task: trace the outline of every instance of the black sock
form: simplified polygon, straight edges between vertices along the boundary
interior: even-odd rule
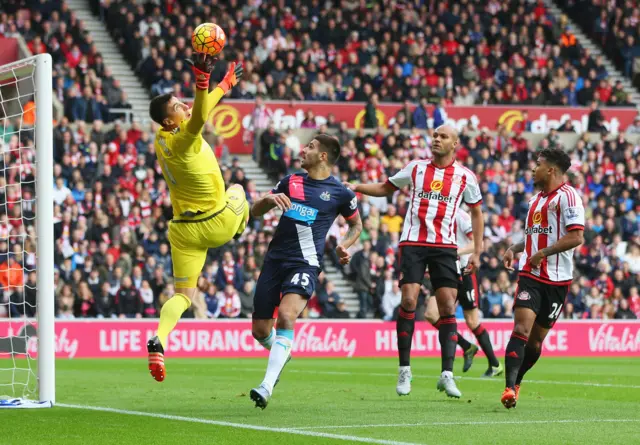
[[[517,375],[523,362],[525,346],[529,338],[514,332],[511,336],[505,352],[506,378],[506,387],[515,389]]]
[[[458,332],[456,333],[458,338],[457,343],[457,345],[461,347],[465,352],[471,347],[471,343],[467,340]]]
[[[471,347],[471,343],[464,338],[458,331],[457,333],[458,338],[457,343],[457,345],[461,347],[465,352]],[[434,328],[439,330],[440,326],[440,320],[439,320],[435,323],[428,322],[434,327]]]
[[[515,384],[520,385],[524,376],[535,364],[541,355],[541,351],[527,345],[525,348],[524,357],[522,364],[518,372]]]
[[[497,359],[493,350],[489,335],[484,327],[480,324],[472,331],[476,337],[481,348],[485,354],[489,362],[489,365],[496,367],[500,365]]]
[[[452,371],[456,348],[458,340],[456,317],[453,315],[441,317],[439,321],[439,338],[441,349],[442,371]]]
[[[415,319],[415,311],[408,311],[400,307],[396,326],[397,332],[397,342],[399,357],[399,362],[400,366],[410,366],[410,358],[412,339],[414,331]]]

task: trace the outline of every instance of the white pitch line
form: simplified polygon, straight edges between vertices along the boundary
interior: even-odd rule
[[[315,426],[292,428],[291,429],[303,431],[305,430],[326,429],[346,429],[369,428],[392,427],[399,427],[422,426],[428,427],[439,426],[489,426],[505,424],[511,425],[514,424],[558,424],[581,423],[597,422],[612,423],[625,423],[640,422],[640,419],[592,419],[588,420],[584,419],[566,419],[564,420],[539,420],[517,421],[474,421],[452,422],[427,422],[413,423],[391,424],[376,424],[354,425]]]
[[[104,407],[81,405],[59,403],[55,406],[66,408],[105,412],[126,415],[154,418],[177,421],[212,425],[242,429],[280,433],[315,437],[382,445],[421,445],[421,444],[371,438],[367,437],[335,434],[301,430],[293,428],[280,428],[213,420],[193,417],[188,417],[155,413],[126,410]]]
[[[607,383],[578,382],[570,381],[529,380],[525,378],[524,383],[562,385],[576,386],[597,387],[622,388],[631,389],[640,389],[640,385],[611,384]],[[397,377],[397,374],[387,373],[377,373],[338,371],[321,371],[293,369],[287,369],[286,373],[300,373],[326,375],[336,375],[355,376],[360,375],[386,377]],[[467,381],[465,380],[499,383],[504,383],[502,378],[498,379],[479,377],[455,376],[454,378],[461,381]],[[264,371],[264,368],[230,368],[231,370],[244,371]],[[439,375],[415,375],[414,373],[413,378],[438,379]]]

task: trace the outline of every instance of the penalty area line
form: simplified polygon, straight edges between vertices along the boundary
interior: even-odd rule
[[[490,426],[506,424],[508,425],[519,424],[559,424],[582,423],[598,422],[605,423],[629,423],[640,422],[640,419],[563,419],[559,420],[554,419],[550,420],[507,421],[472,421],[450,422],[423,422],[413,423],[391,424],[373,424],[351,425],[315,426],[292,428],[291,429],[300,431],[320,429],[347,429],[370,428],[393,427],[401,427],[422,426],[426,427],[449,426]]]
[[[281,428],[222,421],[193,417],[189,417],[156,413],[127,410],[105,407],[57,403],[57,407],[103,412],[125,415],[154,418],[168,420],[203,424],[243,429],[306,436],[322,438],[382,445],[421,445],[421,444],[397,441],[377,439],[366,437],[309,431],[295,428]]]

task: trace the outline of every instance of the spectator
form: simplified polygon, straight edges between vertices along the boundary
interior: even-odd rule
[[[141,318],[144,311],[144,304],[139,292],[133,285],[131,278],[129,276],[125,276],[122,280],[120,288],[116,291],[116,299],[119,317],[120,318]]]
[[[218,297],[220,309],[219,318],[236,318],[240,316],[242,304],[238,293],[232,284],[227,284],[225,287],[223,292],[218,293]]]
[[[629,303],[626,299],[622,298],[619,303],[619,306],[615,314],[615,319],[636,319],[637,317],[630,308]]]
[[[215,284],[211,283],[207,283],[206,291],[204,297],[206,308],[206,312],[207,318],[218,318],[221,309],[220,300],[218,296],[218,292]]]
[[[391,279],[391,270],[385,271],[384,293],[382,297],[382,306],[381,310],[383,314],[383,319],[386,321],[390,321],[394,319],[396,311],[400,305],[401,297],[401,293],[398,280]]]
[[[325,288],[322,292],[318,292],[318,298],[322,313],[326,316],[330,318],[334,318],[331,314],[337,310],[338,303],[341,301],[340,295],[335,291],[335,287],[333,282],[327,281]]]
[[[373,308],[373,297],[372,295],[373,285],[371,273],[372,264],[374,264],[377,257],[376,253],[371,250],[371,241],[363,241],[363,249],[354,254],[351,261],[351,269],[355,277],[354,288],[358,296],[360,307],[358,314],[358,318],[365,318]]]

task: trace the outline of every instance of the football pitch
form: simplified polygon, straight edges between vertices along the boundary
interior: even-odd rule
[[[2,410],[2,444],[18,445],[189,444],[349,444],[362,443],[396,445],[419,444],[491,444],[508,442],[522,444],[640,444],[640,359],[563,359],[542,357],[523,384],[517,408],[507,411],[499,402],[504,385],[503,377],[484,379],[480,376],[487,366],[484,357],[477,357],[471,370],[457,381],[464,396],[458,400],[450,399],[435,390],[439,369],[439,359],[412,359],[413,389],[411,395],[399,398],[395,393],[397,360],[390,359],[293,359],[287,367],[268,407],[263,411],[254,407],[248,396],[249,390],[261,382],[267,359],[173,359],[167,356],[167,381],[158,384],[147,374],[145,357],[138,360],[57,360],[57,405],[54,409]],[[460,377],[462,360],[457,357],[455,372]]]

